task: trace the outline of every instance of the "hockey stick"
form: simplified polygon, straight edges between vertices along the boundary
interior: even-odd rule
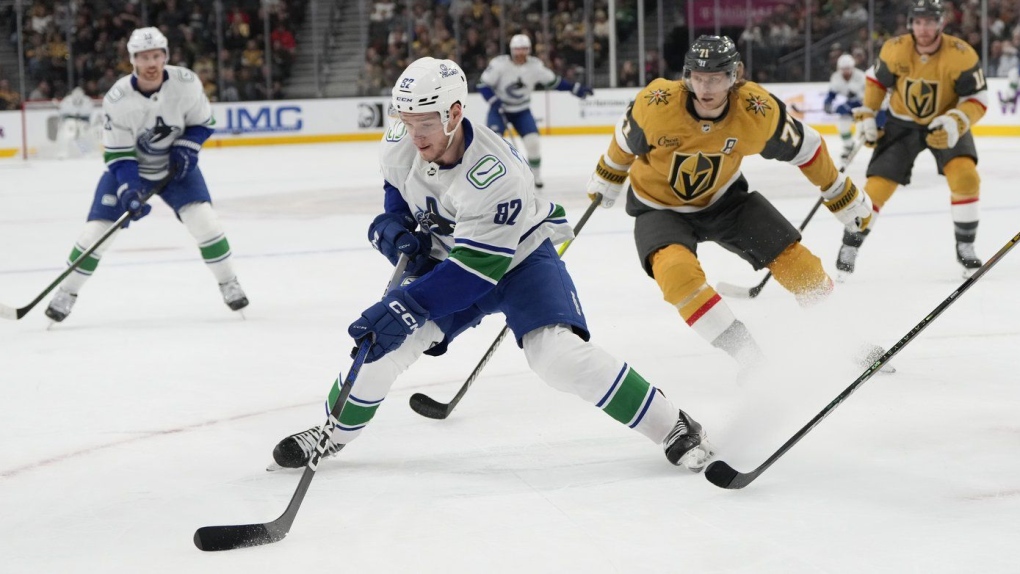
[[[717,292],[724,296],[736,298],[754,298],[758,296],[762,290],[772,277],[771,269],[758,285],[748,288],[725,282],[718,283],[716,287]],[[840,173],[844,173],[863,145],[863,139],[859,138],[855,141],[851,150],[839,171]],[[802,232],[823,203],[823,199],[820,196],[798,228],[798,232]]]
[[[881,357],[869,367],[848,387],[763,463],[751,472],[743,473],[737,471],[725,462],[720,460],[712,463],[708,466],[705,473],[708,480],[717,486],[728,489],[740,489],[751,483],[799,441],[887,363],[945,310],[1013,248],[1020,239],[1020,232],[1010,240],[969,278],[963,283]]]
[[[329,438],[338,425],[345,404],[372,344],[372,340],[366,339],[360,345],[334,405],[329,411],[327,420],[320,429],[318,443],[304,470],[296,490],[283,514],[273,521],[265,523],[200,527],[195,533],[194,542],[197,548],[204,551],[220,551],[262,545],[277,542],[285,538],[289,531],[317,469],[319,463],[326,450]],[[387,292],[396,287],[408,263],[408,257],[402,253],[387,287]]]
[[[125,211],[110,227],[107,231],[96,240],[93,245],[80,254],[65,270],[34,299],[29,304],[16,309],[0,303],[0,317],[13,320],[19,320],[29,312],[48,294],[54,289],[69,275],[82,265],[88,257],[119,229],[131,216],[130,212]],[[153,195],[161,193],[172,179],[172,174],[156,183],[148,193],[139,198],[144,205]]]
[[[494,354],[508,333],[509,327],[505,325],[474,369],[453,398],[449,403],[442,403],[422,393],[414,393],[409,400],[410,407],[419,414],[425,417],[435,419],[446,419],[452,412]],[[602,197],[600,193],[595,198],[577,223],[573,231],[575,238],[596,209],[601,203]],[[562,245],[558,254],[562,257],[566,250],[574,240],[570,240]]]

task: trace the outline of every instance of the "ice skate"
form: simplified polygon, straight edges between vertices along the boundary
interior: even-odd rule
[[[840,156],[841,161],[842,165],[846,165],[849,160],[854,147],[853,143],[848,143],[850,144],[845,144]]]
[[[275,465],[271,465],[266,469],[271,471],[283,468],[301,468],[306,466],[316,448],[319,438],[320,427],[314,427],[287,437],[279,442],[274,449],[273,454]],[[345,445],[335,443],[330,439],[323,455],[323,459],[335,456]]]
[[[45,311],[45,315],[53,321],[58,323],[63,321],[70,313],[77,299],[77,294],[73,294],[60,287]]]
[[[839,252],[836,263],[837,274],[836,281],[843,284],[853,274],[855,267],[855,262],[859,248],[846,245],[842,245]]]
[[[224,283],[218,284],[225,303],[234,311],[238,311],[248,306],[249,302],[237,279],[235,278]]]
[[[682,466],[693,472],[701,472],[704,468],[713,453],[711,446],[707,441],[707,436],[700,424],[696,422],[681,410],[676,424],[663,441],[663,446],[666,457],[673,465]]]
[[[963,266],[963,278],[970,278],[984,263],[977,257],[973,243],[961,242],[956,242],[956,253],[958,262]]]
[[[862,232],[851,231],[850,229],[844,229],[841,247],[836,261],[837,275],[836,281],[841,283],[846,281],[855,270],[855,264],[859,249],[870,232],[870,228]]]

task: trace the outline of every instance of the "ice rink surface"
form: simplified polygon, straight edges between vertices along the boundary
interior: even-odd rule
[[[549,388],[530,372],[521,351],[507,340],[448,421],[425,420],[407,407],[414,391],[449,401],[503,325],[497,315],[461,337],[443,358],[425,357],[399,380],[367,431],[338,458],[322,463],[288,538],[274,545],[221,553],[198,552],[191,537],[199,526],[269,521],[283,512],[297,484],[299,473],[264,471],[279,438],[323,422],[322,403],[334,377],[350,365],[347,325],[378,298],[389,274],[387,262],[370,248],[364,230],[382,205],[375,144],[206,149],[200,161],[232,244],[238,275],[252,303],[243,317],[227,309],[191,238],[164,204],[116,238],[67,321],[48,330],[42,303],[22,320],[0,322],[0,573],[101,572],[572,572],[851,573],[1018,572],[1016,541],[1020,539],[1020,394],[1018,379],[1020,253],[1010,253],[894,359],[899,373],[872,378],[752,485],[741,491],[725,491],[665,461],[660,448],[574,397]],[[925,154],[915,168],[913,185],[896,192],[861,251],[857,273],[823,306],[806,310],[773,281],[756,300],[729,300],[770,356],[770,366],[738,385],[735,364],[688,329],[637,264],[630,220],[621,207],[597,211],[566,256],[596,342],[634,367],[704,425],[721,459],[744,471],[755,468],[859,376],[849,356],[862,339],[890,347],[963,283],[954,256],[948,187]],[[96,159],[9,164],[0,167],[0,302],[20,308],[56,278],[83,223],[102,164]],[[979,139],[982,190],[978,254],[987,259],[1020,231],[1019,140]],[[583,187],[608,137],[543,137],[546,192],[577,220],[588,204]],[[797,225],[817,199],[817,190],[791,165],[753,158],[743,171]],[[730,253],[706,244],[698,252],[710,281],[754,285],[763,277]],[[842,227],[823,209],[808,226],[803,240],[832,274]],[[868,150],[848,170],[862,186]]]

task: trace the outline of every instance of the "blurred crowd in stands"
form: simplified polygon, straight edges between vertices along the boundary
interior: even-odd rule
[[[124,42],[134,28],[155,24],[169,37],[171,51],[169,63],[189,67],[199,74],[212,101],[282,99],[297,49],[296,31],[304,21],[308,0],[225,0],[222,17],[223,50],[217,54],[215,4],[206,0],[26,0],[22,3],[26,86],[29,100],[59,98],[70,90],[68,62],[72,62],[73,82],[95,98],[101,96],[118,77],[132,72]],[[457,59],[465,70],[472,89],[491,58],[508,52],[509,37],[522,31],[532,37],[534,55],[567,80],[591,82],[596,88],[608,85],[609,30],[615,21],[618,45],[617,78],[620,87],[640,87],[640,61],[637,51],[638,0],[616,0],[614,14],[610,15],[607,0],[592,0],[589,14],[584,13],[585,0],[339,0],[364,3],[368,17],[364,62],[356,78],[358,95],[388,95],[393,82],[410,61],[425,55]],[[720,31],[736,39],[752,80],[763,82],[803,81],[809,68],[812,81],[826,81],[841,53],[852,53],[861,69],[869,66],[869,50],[876,58],[885,39],[907,32],[907,0],[875,0],[875,34],[869,34],[867,0],[828,0],[824,2],[771,1],[743,26],[723,26]],[[661,55],[657,48],[658,1],[645,0],[645,82],[659,76],[678,78],[690,34],[687,0],[663,0],[665,37]],[[1001,77],[1020,64],[1020,4],[1015,0],[987,0],[989,48],[985,68],[987,77]],[[945,31],[969,42],[981,53],[981,0],[945,0]],[[17,70],[0,66],[0,109],[18,108]],[[8,0],[0,14],[10,49],[16,50],[17,27],[13,2]],[[263,23],[266,9],[269,15],[271,51],[267,58]],[[594,68],[589,70],[587,50],[590,35]],[[805,46],[809,21],[812,45],[809,58]],[[715,28],[694,30],[694,34],[713,33]],[[548,20],[543,22],[542,5],[548,6]]]
[[[358,78],[359,95],[387,94],[402,70],[409,62],[424,55],[455,59],[461,64],[472,88],[492,58],[508,52],[507,44],[512,35],[523,32],[531,36],[534,55],[542,58],[553,71],[571,81],[587,80],[583,76],[587,61],[586,22],[582,0],[547,0],[550,15],[547,36],[542,20],[542,0],[526,0],[501,3],[487,0],[413,0],[410,6],[403,0],[375,0],[372,4],[364,66]],[[609,25],[607,0],[595,0],[591,28],[595,69],[605,68],[607,60]],[[636,28],[636,0],[617,0],[617,32],[621,40],[630,37]]]
[[[210,100],[217,101],[283,99],[282,84],[290,75],[297,49],[295,31],[304,21],[308,0],[236,0],[225,2],[222,17],[223,50],[217,53],[216,15],[213,2],[198,0],[147,0],[142,8],[137,0],[27,0],[22,3],[22,32],[25,39],[24,59],[27,100],[60,99],[77,85],[90,96],[98,99],[121,77],[133,72],[125,42],[135,28],[156,25],[168,38],[170,51],[168,64],[189,67],[200,76]],[[17,109],[21,98],[11,87],[18,78],[18,70],[2,68],[0,72],[0,109]],[[17,15],[12,1],[5,6],[0,16],[10,51],[17,54]],[[264,17],[267,9],[270,26],[270,57],[265,52]],[[267,87],[267,78],[271,74],[272,84]]]
[[[869,46],[876,59],[884,42],[891,37],[909,33],[907,14],[909,0],[875,0],[874,18],[876,34],[869,35],[867,2],[863,0],[829,0],[825,2],[812,2],[810,19],[813,41],[819,43],[818,54],[812,61],[812,81],[822,81],[835,69],[836,59],[844,53],[853,54],[859,68],[865,69],[873,63],[868,60]],[[804,81],[804,44],[808,18],[804,3],[792,3],[787,6],[780,5],[763,21],[750,23],[743,28],[731,31],[742,53],[750,54],[754,81]],[[988,0],[989,54],[983,64],[987,77],[1005,77],[1010,69],[1019,66],[1018,51],[1020,47],[1020,4],[1015,0]],[[944,1],[944,32],[965,40],[982,55],[981,0]]]

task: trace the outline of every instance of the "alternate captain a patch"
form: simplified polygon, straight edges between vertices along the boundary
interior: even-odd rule
[[[671,96],[670,91],[665,89],[654,89],[645,96],[647,100],[648,105],[668,104]]]
[[[745,101],[749,104],[745,109],[752,112],[754,115],[760,113],[763,117],[766,115],[766,111],[772,108],[764,98],[755,94],[751,94]]]

